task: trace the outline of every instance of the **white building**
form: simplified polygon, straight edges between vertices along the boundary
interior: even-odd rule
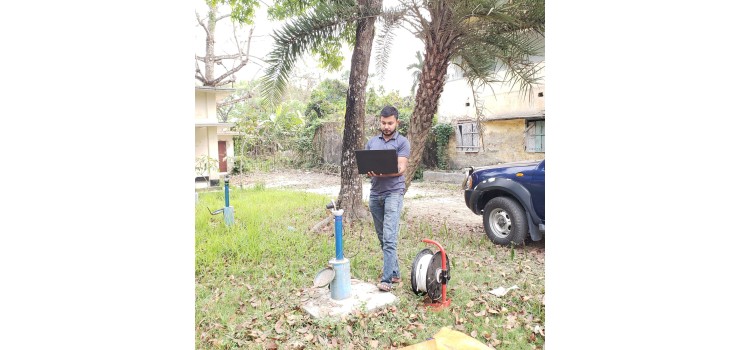
[[[220,179],[231,171],[233,167],[234,145],[233,137],[239,133],[230,130],[234,123],[222,123],[218,121],[217,112],[217,104],[232,93],[235,89],[195,86],[195,93],[195,172],[196,188],[201,187],[218,185]],[[210,163],[211,166],[203,166]]]

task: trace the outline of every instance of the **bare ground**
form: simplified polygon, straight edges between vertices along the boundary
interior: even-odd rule
[[[404,198],[404,209],[406,213],[406,220],[411,224],[419,222],[424,222],[435,227],[440,227],[445,224],[449,227],[456,227],[459,231],[477,234],[484,234],[482,223],[482,217],[471,212],[466,206],[464,200],[464,193],[459,184],[432,182],[414,181],[410,186]],[[239,186],[248,187],[258,183],[264,184],[266,188],[283,188],[299,190],[327,195],[333,198],[337,197],[340,190],[341,178],[336,174],[311,171],[289,170],[281,170],[274,172],[259,172],[233,176],[230,182],[232,186],[239,187]],[[370,185],[369,180],[365,179],[363,187],[363,199],[367,201]]]

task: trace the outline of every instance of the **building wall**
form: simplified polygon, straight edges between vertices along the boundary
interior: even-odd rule
[[[217,127],[195,127],[195,157],[196,159],[201,156],[206,155],[218,161],[218,144]],[[217,166],[216,169],[211,171],[208,175],[211,179],[219,179]],[[202,174],[195,174],[195,177],[202,176]],[[232,147],[232,153],[233,151],[233,145]]]
[[[201,156],[206,155],[218,162],[218,140],[227,141],[227,156],[234,157],[233,140],[233,136],[218,136],[218,127],[214,126],[195,126],[195,153],[194,164],[196,159]],[[196,88],[195,93],[194,117],[196,121],[205,121],[213,123],[218,122],[217,109],[217,102],[227,97],[230,92],[228,89],[219,91],[207,90],[200,90]],[[217,165],[208,175],[211,181],[218,181],[220,176]],[[233,160],[226,163],[229,172],[233,167]],[[203,175],[197,174],[194,167],[195,178]]]
[[[341,152],[343,135],[342,124],[341,122],[325,122],[316,129],[313,140],[313,146],[314,148],[321,158],[321,161],[327,164],[340,165],[341,163]]]
[[[456,152],[456,144],[454,134],[450,139],[448,145],[449,165],[450,169],[459,169],[470,166],[482,166],[515,161],[532,160],[539,160],[545,158],[545,153],[533,153],[525,151],[525,137],[526,121],[523,119],[515,119],[511,120],[500,120],[486,121],[482,123],[482,151],[473,153]]]
[[[195,120],[211,120],[215,122],[217,121],[216,103],[216,93],[196,90],[195,93]]]
[[[530,98],[521,95],[519,90],[512,90],[511,84],[499,84],[494,86],[495,91],[490,88],[480,89],[477,94],[482,100],[484,118],[493,118],[517,116],[522,117],[540,115],[544,116],[545,110],[545,85],[540,85],[532,87],[532,94]],[[448,123],[455,119],[476,119],[476,114],[472,91],[464,79],[456,79],[447,82],[438,106],[438,121]]]

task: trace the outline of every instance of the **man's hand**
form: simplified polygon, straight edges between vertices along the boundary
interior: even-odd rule
[[[371,171],[367,173],[368,178],[369,177],[384,177],[397,176],[401,174],[390,174],[376,173],[372,171]]]

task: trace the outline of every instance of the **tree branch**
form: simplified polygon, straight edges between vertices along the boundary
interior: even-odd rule
[[[214,22],[218,22],[218,21],[231,16],[231,13],[230,13],[223,15],[215,19]]]
[[[210,36],[210,33],[207,27],[203,21],[200,17],[197,11],[194,13],[196,14],[196,18],[199,24],[203,27],[205,31],[207,36]]]
[[[333,219],[333,215],[329,215],[314,225],[309,231],[309,232],[313,233],[318,232],[321,228],[325,226]]]
[[[217,83],[213,84],[213,86],[222,86],[231,83],[235,82],[235,77],[233,74],[228,80],[224,80]],[[215,80],[213,81],[217,81],[219,80]]]
[[[196,78],[202,81],[202,83],[205,79],[200,69],[199,68],[198,62],[197,61],[195,62]]]
[[[220,86],[225,84],[229,82],[234,82],[235,80],[233,76],[232,77],[230,81],[220,83],[220,81],[224,79],[230,75],[232,75],[242,68],[243,67],[248,63],[248,59],[240,61],[240,64],[233,68],[228,71],[217,78],[213,80],[215,86]]]
[[[429,27],[429,23],[424,17],[421,12],[419,8],[416,4],[413,4],[411,9],[414,14],[418,22],[419,23],[407,22],[418,29],[420,33],[424,35],[428,35],[432,31]]]
[[[216,62],[227,59],[237,59],[242,57],[244,55],[240,53],[242,52],[234,54],[226,55],[213,56],[213,61]]]
[[[254,28],[253,26],[250,30],[247,42],[247,46],[246,51],[244,54],[244,56],[248,59],[251,46],[251,41],[253,33]],[[242,52],[241,50],[240,48],[240,52]]]
[[[249,52],[251,45],[251,40],[254,28],[255,27],[251,27],[249,33],[247,43],[246,52],[239,51],[241,52],[239,54],[218,56],[216,57],[232,56],[236,56],[240,59],[240,63],[217,78],[213,80],[214,86],[220,86],[230,82],[235,82],[235,77],[232,76],[249,62]],[[232,75],[231,80],[224,82],[220,81],[224,79],[230,75]],[[221,59],[214,59],[215,62],[221,63]]]
[[[217,107],[229,106],[249,99],[253,97],[251,90],[244,95],[238,98],[231,100],[222,102],[217,104]]]

